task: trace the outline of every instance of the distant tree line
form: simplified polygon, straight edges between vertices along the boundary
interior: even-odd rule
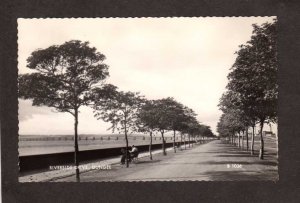
[[[238,145],[240,148],[240,138],[246,136],[247,151],[249,147],[248,134],[248,129],[252,128],[251,154],[254,155],[254,130],[256,125],[259,124],[260,142],[260,147],[259,158],[264,159],[264,147],[263,130],[264,124],[270,122],[277,123],[278,84],[277,77],[278,68],[277,53],[277,20],[270,23],[265,23],[260,26],[254,24],[251,38],[245,45],[240,45],[239,49],[236,53],[237,57],[228,76],[229,81],[227,85],[227,90],[222,96],[219,103],[219,107],[223,112],[217,125],[217,131],[220,136],[229,138],[232,143],[235,143],[236,134],[238,138]]]
[[[150,159],[152,159],[151,149],[152,141],[152,136],[154,132],[160,132],[162,139],[163,154],[166,155],[165,142],[164,134],[168,131],[173,131],[173,142],[174,150],[176,153],[175,138],[176,132],[180,132],[181,138],[187,135],[189,139],[194,139],[201,136],[210,137],[214,136],[209,126],[203,125],[198,122],[196,118],[196,113],[191,109],[178,102],[174,98],[168,97],[163,99],[153,100],[148,100],[139,93],[119,91],[117,87],[111,84],[105,83],[105,79],[109,76],[108,67],[104,62],[105,56],[99,52],[94,47],[90,47],[88,42],[82,42],[78,40],[72,40],[60,45],[54,45],[44,49],[39,49],[31,53],[27,61],[27,67],[35,72],[28,74],[21,74],[18,79],[19,85],[19,98],[32,100],[34,106],[46,106],[55,108],[59,112],[66,112],[71,114],[74,118],[74,161],[76,168],[76,180],[80,182],[78,154],[79,153],[78,144],[78,127],[80,107],[85,106],[93,107],[96,118],[112,124],[111,129],[120,133],[124,133],[126,142],[126,161],[128,154],[128,134],[135,132],[140,132],[149,133],[150,137],[150,143],[149,147]],[[128,161],[126,165],[128,168]]]

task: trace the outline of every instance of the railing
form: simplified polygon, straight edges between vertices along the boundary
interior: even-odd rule
[[[70,137],[53,137],[35,138],[27,138],[19,137],[19,141],[67,141],[74,140],[74,136]],[[91,136],[79,136],[78,139],[83,141],[86,140],[125,140],[124,134],[123,136],[103,136],[99,137]],[[129,136],[128,139],[131,140],[148,140],[151,138],[148,136]],[[159,136],[153,136],[153,140],[160,140],[163,139]],[[166,141],[173,140],[173,137],[165,137],[165,139]],[[181,140],[181,138],[177,136],[176,135],[175,140]],[[189,138],[184,139],[187,141],[188,139]]]

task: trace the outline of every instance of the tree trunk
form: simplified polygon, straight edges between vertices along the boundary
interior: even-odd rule
[[[261,160],[264,159],[264,142],[263,137],[263,133],[262,129],[263,131],[264,121],[266,119],[261,119],[260,124],[260,150],[259,157]]]
[[[176,153],[176,148],[175,141],[175,137],[176,131],[174,129],[173,139],[173,143],[174,153]]]
[[[244,131],[242,131],[242,149],[244,149]]]
[[[236,146],[236,134],[235,133],[233,134],[234,146]]]
[[[235,144],[235,133],[233,133],[233,144],[235,147],[236,142]]]
[[[76,181],[79,182],[80,182],[80,177],[79,166],[78,153],[79,155],[78,142],[78,109],[75,109],[75,116],[74,114],[75,119],[74,128],[75,134],[74,147],[75,149],[74,158],[76,174]]]
[[[253,130],[252,134],[251,147],[251,155],[254,155],[254,140],[255,128],[254,130],[255,126],[252,126],[252,132]]]
[[[125,118],[125,133],[126,147],[126,151],[125,155],[126,159],[125,158],[126,164],[127,169],[129,167],[128,156],[128,142],[127,131],[126,120],[126,116]]]
[[[161,131],[162,141],[162,145],[163,155],[166,155],[165,145],[164,132],[165,131]]]
[[[182,137],[182,132],[180,135],[181,138],[180,149],[182,152],[182,146],[183,142]]]
[[[238,146],[238,138],[237,140],[238,137],[236,133],[235,136],[235,145]]]
[[[185,151],[186,149],[186,136],[184,136],[184,141]]]
[[[150,160],[152,160],[152,131],[150,131],[150,141],[149,150]]]
[[[188,139],[189,147],[190,149],[190,134],[188,134]]]
[[[247,152],[249,149],[249,143],[248,132],[248,128],[247,126],[246,133],[246,142]]]
[[[276,133],[276,147],[277,147],[276,151],[277,157],[277,162],[279,157],[278,150],[279,152],[278,147],[278,130]]]
[[[240,132],[238,132],[238,146],[240,149],[241,144],[240,146]]]

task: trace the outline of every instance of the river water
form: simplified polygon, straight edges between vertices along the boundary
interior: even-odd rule
[[[50,138],[52,137],[44,138],[23,138],[19,140],[19,156],[44,154],[66,152],[74,152],[74,140],[70,137],[64,137],[58,138],[60,137]],[[121,135],[119,136],[111,136],[99,137],[82,137],[79,141],[79,151],[86,150],[97,149],[119,147],[126,147],[125,137]],[[134,145],[138,146],[139,145],[145,145],[150,143],[150,136],[138,136],[136,137],[129,137],[129,146]],[[153,138],[153,144],[158,144],[162,142],[161,137],[157,136]],[[174,142],[170,136],[165,138],[167,142]],[[180,140],[179,136],[176,141]]]

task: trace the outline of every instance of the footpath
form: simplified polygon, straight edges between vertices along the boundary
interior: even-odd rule
[[[160,153],[156,154],[151,161],[149,158],[141,158],[134,164],[130,164],[128,168],[122,165],[113,165],[111,170],[93,170],[80,175],[80,182],[94,182],[135,181],[276,181],[278,180],[278,164],[276,156],[276,146],[273,140],[269,139],[265,139],[266,148],[264,160],[258,159],[258,153],[259,145],[256,143],[255,151],[255,155],[251,155],[249,150],[239,148],[221,140],[216,140],[191,147],[188,147],[184,150],[178,150],[177,153],[169,152],[164,156]],[[55,182],[72,182],[76,181],[75,175],[68,177],[55,180]]]
[[[33,173],[26,175],[20,176],[19,178],[19,182],[45,182],[54,181],[58,179],[69,177],[75,175],[75,170],[71,165],[69,168],[62,166],[61,168],[57,167],[58,168],[49,169],[49,171],[39,172]],[[79,164],[80,174],[88,172],[94,170],[105,169],[105,167],[109,167],[112,165],[120,164],[120,157],[115,157],[113,158],[103,159],[84,164]],[[139,154],[139,158],[147,157],[149,156],[149,152],[143,152]],[[162,150],[153,150],[151,155],[154,155],[162,153]],[[173,147],[169,147],[171,148],[166,148],[166,151],[170,151],[173,150]],[[184,148],[184,145],[180,146]]]

